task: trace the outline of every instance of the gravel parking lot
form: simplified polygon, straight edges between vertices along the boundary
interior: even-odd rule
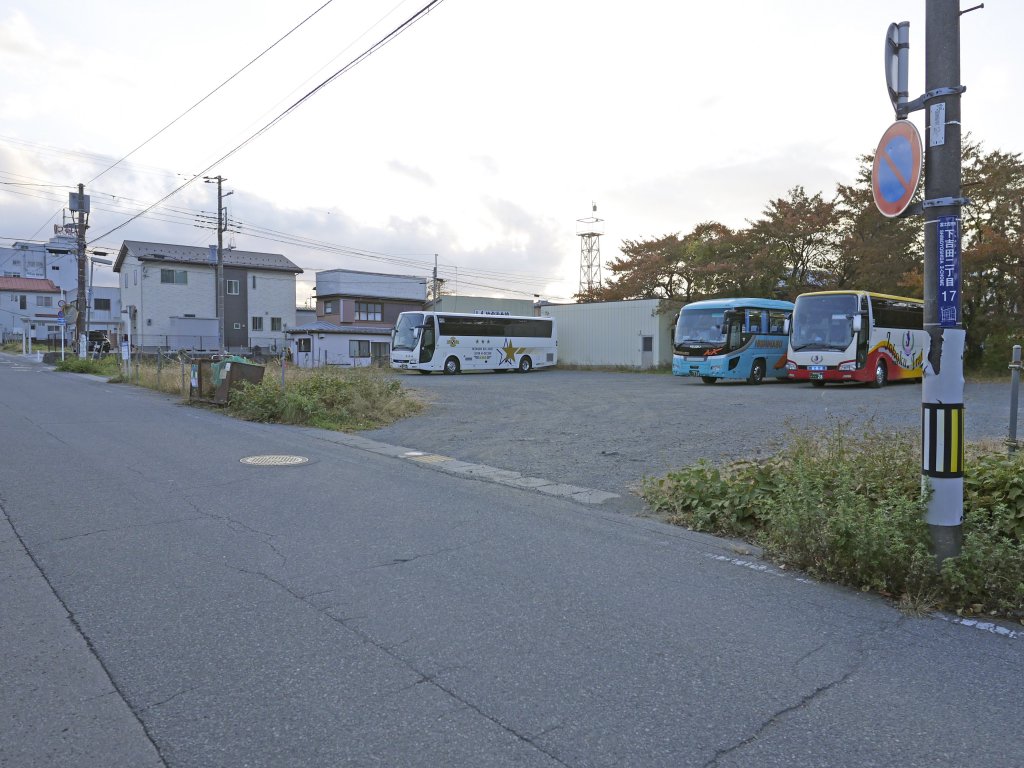
[[[816,389],[805,383],[769,382],[756,387],[741,383],[704,384],[699,380],[659,374],[548,370],[526,374],[473,373],[454,376],[399,374],[403,385],[421,395],[431,406],[421,415],[366,434],[370,439],[614,493],[630,494],[644,475],[660,475],[703,458],[717,460],[769,453],[785,439],[788,426],[826,425],[830,419],[874,419],[877,424],[919,429],[921,388],[918,383],[896,383],[880,390],[851,384]],[[1009,383],[968,382],[965,389],[967,439],[1006,438],[1009,412]]]

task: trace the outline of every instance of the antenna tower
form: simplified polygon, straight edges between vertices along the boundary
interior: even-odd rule
[[[581,244],[579,295],[589,296],[602,285],[601,268],[600,238],[603,233],[603,219],[596,217],[597,209],[596,203],[592,203],[592,215],[588,217],[577,220],[577,234],[580,238]]]

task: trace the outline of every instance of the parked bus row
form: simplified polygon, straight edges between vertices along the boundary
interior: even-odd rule
[[[860,290],[804,293],[793,302],[754,298],[716,299],[693,302],[683,307],[677,318],[674,335],[672,368],[674,375],[698,377],[708,385],[720,380],[743,380],[756,385],[768,378],[807,381],[818,387],[830,382],[861,382],[880,387],[890,381],[921,378],[927,338],[923,328],[923,301]],[[524,372],[557,364],[557,333],[554,318],[422,311],[401,313],[392,334],[391,368],[451,374],[475,370]]]
[[[808,381],[816,387],[831,382],[861,382],[880,387],[893,380],[921,379],[927,339],[923,326],[923,304],[922,300],[854,290],[805,293],[798,297],[795,303],[757,298],[719,299],[694,302],[683,307],[677,319],[674,341],[673,373],[682,376],[698,376],[709,385],[720,379],[744,380],[755,385],[768,378]]]

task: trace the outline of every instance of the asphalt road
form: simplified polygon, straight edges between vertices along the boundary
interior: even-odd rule
[[[1024,637],[901,614],[882,599],[812,582],[739,555],[728,544],[605,507],[442,469],[410,431],[392,445],[381,434],[353,437],[320,431],[239,422],[148,391],[65,374],[0,355],[0,429],[5,445],[0,471],[0,766],[168,766],[856,766],[1019,765],[1024,749],[1024,712],[1020,705]],[[443,428],[447,396],[498,383],[534,409],[550,411],[549,435],[571,422],[553,406],[559,382],[601,381],[601,374],[423,378],[437,395],[438,409],[405,425],[434,420],[433,434]],[[579,432],[575,440],[550,442],[549,462],[530,474],[546,477],[589,463],[603,442]],[[689,394],[752,401],[741,391],[704,392],[664,377],[626,376],[620,391],[654,382],[664,402]],[[517,436],[509,408],[490,411],[492,448],[475,448],[495,466],[505,465],[500,436]],[[252,455],[294,455],[310,459],[301,466],[247,466],[239,460]],[[476,433],[465,429],[447,447],[473,446]],[[792,397],[786,386],[764,386],[765,396]],[[644,412],[643,397],[610,406]],[[582,453],[579,461],[563,456],[567,446]],[[596,403],[580,403],[591,416],[601,412]]]
[[[881,427],[920,430],[921,389],[918,383],[895,383],[881,389],[849,385],[814,388],[805,383],[767,382],[757,387],[741,383],[704,384],[698,379],[667,375],[548,370],[519,374],[474,373],[455,376],[399,374],[404,385],[420,394],[432,407],[423,415],[365,434],[375,439],[540,476],[555,476],[579,485],[627,495],[645,475],[657,476],[704,458],[719,461],[768,453],[777,449],[791,429],[826,429],[838,420],[856,422],[870,421]],[[1009,383],[968,383],[965,387],[966,432],[969,440],[1007,438],[1009,414]]]

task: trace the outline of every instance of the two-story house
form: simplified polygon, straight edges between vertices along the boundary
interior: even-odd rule
[[[37,341],[45,341],[48,336],[59,337],[60,329],[58,315],[60,311],[61,291],[50,279],[15,277],[0,277],[0,336],[5,340],[21,338],[22,334]]]
[[[340,269],[322,271],[316,274],[316,322],[303,325],[289,331],[290,344],[296,363],[301,366],[310,367],[322,365],[363,366],[374,364],[387,365],[390,354],[390,336],[398,316],[403,311],[422,310],[426,299],[427,277],[396,275]]]
[[[214,248],[131,241],[124,241],[112,269],[119,275],[122,312],[128,316],[134,344],[143,348],[218,350],[218,339],[216,253]],[[248,352],[277,350],[284,344],[286,330],[295,325],[295,299],[296,275],[303,271],[283,255],[235,250],[223,250],[224,295],[224,349]]]

